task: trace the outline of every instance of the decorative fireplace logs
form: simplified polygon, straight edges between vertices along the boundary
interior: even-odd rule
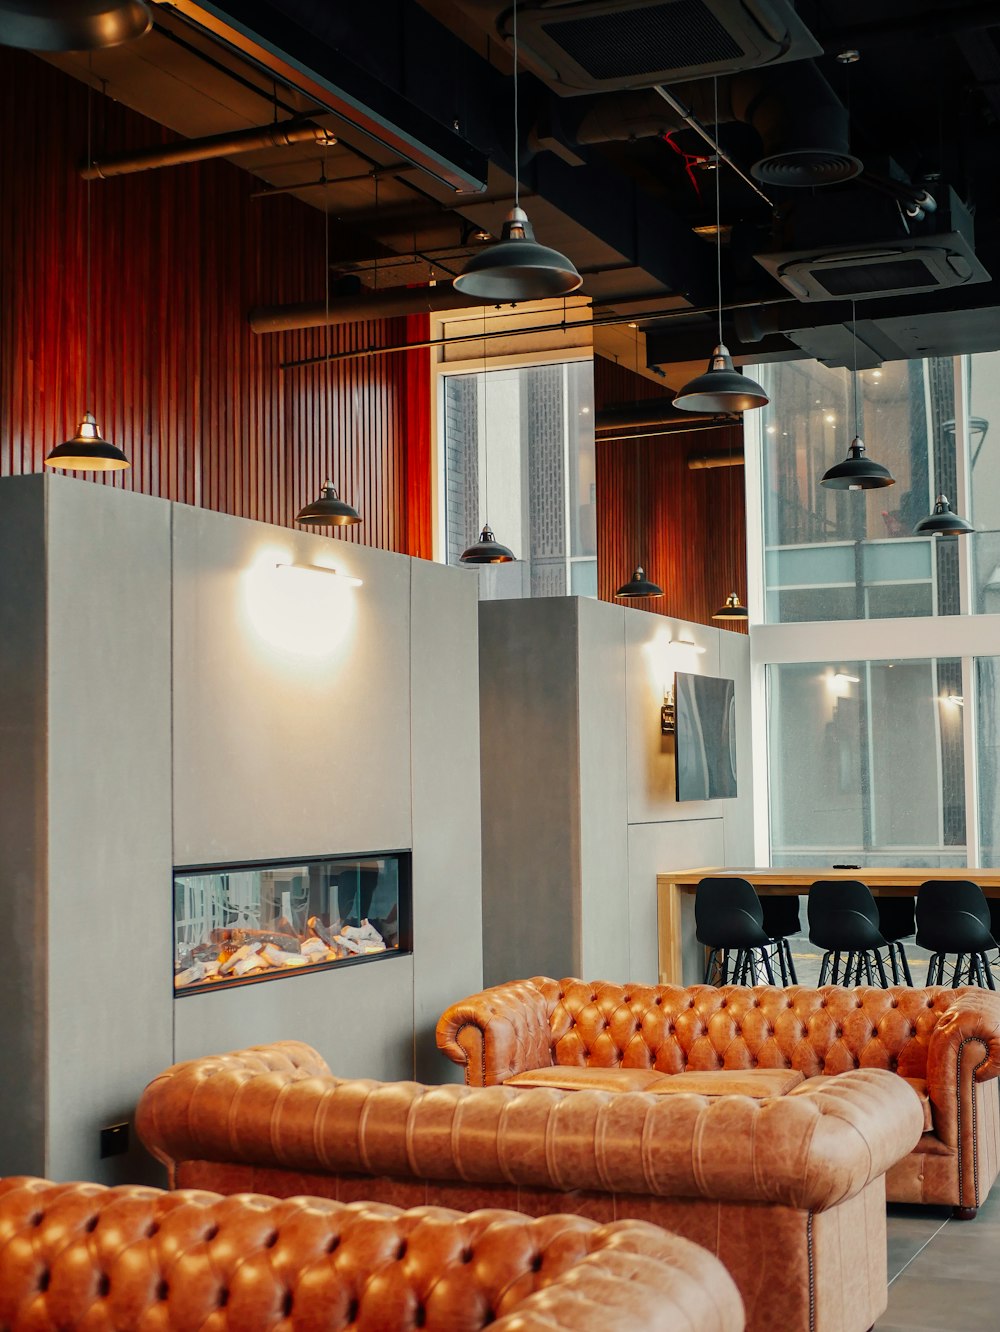
[[[387,951],[387,944],[382,935],[367,919],[363,919],[360,926],[341,925],[338,930],[326,925],[318,916],[311,916],[308,921],[309,934],[303,939],[285,931],[237,927],[214,928],[209,941],[194,945],[187,950],[183,967],[174,976],[174,989],[234,980],[275,971],[309,967],[346,958]]]

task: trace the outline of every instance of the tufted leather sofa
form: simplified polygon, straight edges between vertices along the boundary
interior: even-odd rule
[[[179,1063],[152,1081],[140,1098],[135,1125],[145,1145],[167,1166],[172,1186],[291,1196],[306,1193],[346,1200],[370,1199],[402,1206],[507,1207],[533,1216],[569,1211],[605,1223],[626,1218],[652,1221],[711,1250],[729,1270],[743,1298],[750,1332],[865,1332],[885,1307],[887,1298],[884,1173],[918,1141],[923,1123],[919,1102],[901,1078],[879,1069],[853,1071],[798,1095],[759,1101],[745,1096],[655,1095],[506,1087],[473,1088],[336,1079],[315,1051],[295,1041]]]
[[[721,1264],[701,1248],[646,1223],[627,1221],[601,1226],[578,1217],[559,1215],[533,1219],[498,1209],[467,1214],[432,1206],[403,1211],[387,1205],[303,1197],[282,1201],[254,1195],[231,1197],[196,1191],[173,1193],[133,1185],[109,1189],[93,1184],[55,1184],[41,1179],[11,1178],[0,1181],[0,1327],[51,1330],[168,1328],[176,1332],[262,1332],[293,1327],[384,1332],[461,1328],[473,1332],[489,1324],[496,1332],[595,1332],[611,1325],[625,1332],[742,1332],[744,1321],[739,1294]]]
[[[886,1188],[889,1201],[949,1204],[963,1217],[974,1215],[1000,1170],[1000,1106],[995,1080],[1000,1072],[1000,995],[978,989],[770,988],[641,986],[537,977],[491,988],[451,1006],[437,1024],[437,1045],[448,1057],[465,1066],[469,1085],[588,1086],[668,1093],[679,1089],[710,1092],[721,1070],[728,1075],[717,1084],[724,1092],[727,1080],[754,1070],[799,1073],[805,1081],[779,1089],[795,1096],[816,1086],[818,1080],[857,1069],[887,1069],[906,1079],[921,1099],[925,1129],[913,1151],[888,1169]]]

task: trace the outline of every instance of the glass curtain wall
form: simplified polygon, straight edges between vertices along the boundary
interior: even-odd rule
[[[849,864],[856,865],[962,866],[966,863],[964,752],[960,659],[942,658],[918,660],[843,661],[773,665],[767,669],[772,864],[777,865]]]
[[[950,357],[919,361],[897,362],[858,372],[859,427],[869,455],[890,469],[897,482],[891,487],[861,492],[830,490],[820,483],[825,470],[845,457],[855,431],[853,374],[812,361],[787,362],[753,368],[771,401],[759,416],[763,461],[765,620],[770,623],[866,619],[959,613],[960,605],[957,545],[914,535],[914,526],[931,511],[935,494],[957,495],[954,376]]]
[[[597,595],[595,459],[592,362],[588,361],[443,375],[443,400],[447,546],[449,563],[458,563],[463,550],[476,540],[484,522],[489,521],[499,540],[513,549],[516,556],[530,562],[531,596]]]

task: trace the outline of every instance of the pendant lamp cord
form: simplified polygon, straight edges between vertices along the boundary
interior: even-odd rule
[[[722,327],[721,249],[721,220],[720,195],[721,155],[717,151],[715,163],[716,243],[718,318],[718,344],[723,344]],[[718,77],[713,75],[714,119],[714,128],[717,143],[719,132],[718,97]]]
[[[488,414],[487,379],[487,315],[485,305],[483,311],[483,423],[484,445],[483,453],[484,463],[484,483],[482,499],[482,506],[484,529],[489,527],[488,512],[488,435],[489,431]]]
[[[853,351],[853,394],[854,404],[855,438],[861,438],[858,393],[857,360],[856,304],[852,298],[852,329]]]
[[[86,410],[96,413],[95,409],[92,361],[92,182],[90,178],[93,158],[92,144],[93,136],[93,104],[92,53],[88,59],[89,75],[87,97],[87,155],[88,177],[86,191],[86,337],[85,368],[85,392],[88,400]]]
[[[517,16],[517,0],[514,0],[513,11],[513,51],[514,71],[513,75],[514,107],[514,147],[515,169],[514,175],[515,195],[515,208],[519,208],[519,101],[518,78],[518,39]]]
[[[642,456],[641,441],[637,439],[636,448],[637,452],[635,480],[635,538],[637,555],[636,562],[637,567],[642,566],[644,541],[640,539],[640,475]],[[638,361],[639,357],[639,331],[637,325],[634,332],[634,372],[638,381],[639,375]],[[638,382],[635,389],[638,393]]]

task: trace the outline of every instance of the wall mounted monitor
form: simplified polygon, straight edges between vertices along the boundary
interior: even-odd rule
[[[676,736],[675,751],[676,795],[678,802],[733,798],[737,796],[737,785],[734,681],[677,672],[675,679]]]

